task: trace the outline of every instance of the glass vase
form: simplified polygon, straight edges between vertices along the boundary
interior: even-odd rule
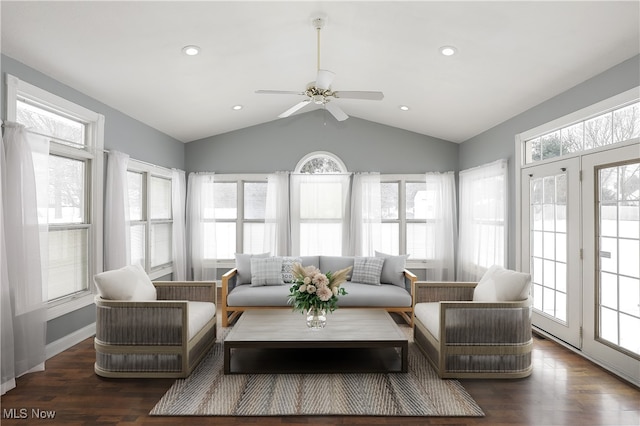
[[[321,308],[312,307],[307,311],[306,323],[308,328],[312,330],[320,330],[326,326],[327,319],[326,314],[326,310]]]

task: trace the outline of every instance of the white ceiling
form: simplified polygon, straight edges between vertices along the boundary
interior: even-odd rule
[[[270,2],[166,1],[114,2],[86,1],[67,2],[1,1],[1,52],[181,141],[186,142],[274,120],[282,112],[304,98],[296,95],[255,95],[256,89],[303,90],[316,74],[316,32],[311,23],[312,17],[327,16],[327,23],[321,34],[321,66],[336,73],[333,90],[383,90],[384,101],[336,100],[348,115],[460,143],[640,53],[640,1],[563,2],[429,1],[348,2],[322,1]],[[202,47],[201,55],[187,58],[180,49],[191,43]],[[437,50],[444,45],[456,45],[459,54],[444,58]],[[245,106],[240,112],[231,109],[236,103]],[[399,111],[399,105],[409,105],[410,111]]]

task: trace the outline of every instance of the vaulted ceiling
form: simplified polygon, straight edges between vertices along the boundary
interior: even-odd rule
[[[258,95],[256,89],[303,91],[316,76],[317,60],[316,31],[310,22],[318,15],[328,20],[321,32],[320,66],[335,72],[334,90],[373,90],[385,92],[383,101],[340,99],[335,101],[348,115],[460,143],[640,53],[640,1],[499,2],[495,1],[398,1],[378,2],[298,1],[294,2],[146,1],[109,2],[95,1],[1,1],[2,53],[181,141],[186,142],[274,120],[281,113],[304,98],[298,95]],[[181,53],[185,45],[198,45],[202,51],[195,57]],[[454,46],[458,53],[449,57],[439,54],[440,46]],[[311,105],[300,112],[322,107]]]

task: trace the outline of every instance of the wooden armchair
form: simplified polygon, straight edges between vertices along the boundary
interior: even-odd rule
[[[153,282],[157,293],[157,300],[108,300],[98,295],[95,299],[97,310],[95,346],[96,354],[95,373],[104,377],[155,377],[187,377],[213,345],[216,338],[216,282],[178,282]]]
[[[530,375],[532,370],[531,361],[532,342],[531,321],[531,300],[489,302],[472,300],[477,283],[463,282],[416,282],[414,294],[414,341],[423,352],[442,378],[522,378]]]

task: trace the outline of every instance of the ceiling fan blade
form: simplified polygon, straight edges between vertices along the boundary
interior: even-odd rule
[[[382,100],[384,97],[383,93],[378,91],[336,91],[333,95],[337,98],[364,99],[362,100]]]
[[[256,90],[255,93],[260,94],[290,94],[303,95],[304,93],[297,91],[289,91],[271,90]]]
[[[342,121],[347,120],[348,116],[338,105],[331,102],[326,102],[324,105],[327,110],[334,116],[337,121]]]
[[[295,105],[279,115],[277,116],[280,118],[284,118],[289,116],[301,109],[307,105],[312,101],[308,99],[307,99]]]
[[[320,69],[318,72],[317,77],[315,83],[315,87],[319,89],[325,90],[329,89],[332,82],[336,74],[328,70],[324,70]]]

